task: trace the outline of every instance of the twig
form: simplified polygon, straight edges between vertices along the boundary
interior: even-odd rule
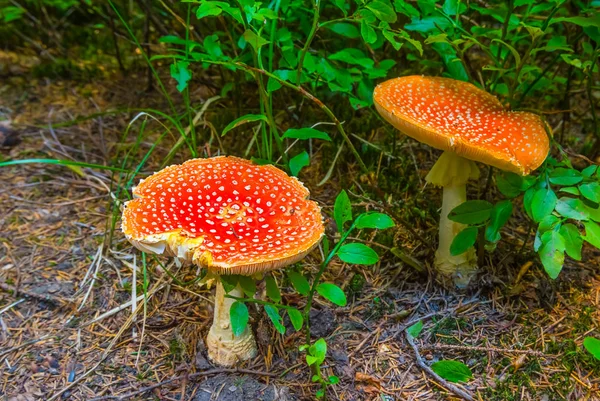
[[[37,294],[37,293],[19,288],[19,289],[13,286],[0,281],[0,289],[4,290],[8,292],[12,292],[15,296],[18,294],[29,298],[33,298],[41,301],[48,302],[58,305],[68,303],[72,303],[73,301],[69,299],[65,299],[53,296],[49,294]]]
[[[133,392],[128,393],[120,396],[103,396],[90,399],[89,401],[125,400],[152,390],[172,383],[184,379],[192,379],[198,377],[226,373],[235,373],[250,374],[262,376],[275,377],[279,374],[245,369],[231,368],[221,368],[219,369],[215,369],[189,374],[184,374],[152,385]]]
[[[468,401],[475,401],[474,397],[468,392],[451,383],[444,379],[432,370],[425,362],[422,358],[416,345],[412,337],[408,333],[404,333],[408,342],[412,347],[415,354],[416,361],[420,368],[437,381],[445,388],[449,391],[458,396]]]
[[[553,355],[547,355],[542,352],[534,350],[522,349],[512,349],[491,347],[477,346],[467,346],[444,344],[433,344],[422,347],[428,349],[448,349],[470,351],[483,351],[488,352],[507,353],[526,354],[528,355],[550,357]]]
[[[24,297],[23,299],[18,300],[8,305],[2,309],[0,311],[0,315],[1,315],[5,312],[9,310],[15,306],[25,301]]]
[[[42,341],[51,337],[50,335],[45,335],[37,339],[27,341],[19,345],[6,350],[0,352],[0,358],[3,357],[8,354],[23,348],[29,345]]]

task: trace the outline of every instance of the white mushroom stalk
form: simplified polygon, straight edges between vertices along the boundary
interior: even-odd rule
[[[451,255],[450,247],[457,234],[465,228],[464,224],[456,223],[448,218],[449,213],[455,208],[467,200],[466,184],[469,179],[477,179],[479,175],[479,169],[473,161],[461,157],[447,150],[442,154],[426,177],[426,182],[443,188],[442,206],[440,214],[439,235],[439,244],[435,256],[435,265],[438,272],[444,277],[451,278],[454,284],[460,288],[466,287],[477,271],[477,259],[474,247],[459,255]]]
[[[255,357],[257,353],[256,343],[253,335],[248,325],[240,336],[235,336],[232,330],[230,319],[230,313],[231,305],[235,302],[235,298],[244,298],[244,293],[239,285],[227,294],[220,280],[217,278],[214,307],[214,313],[213,322],[206,339],[209,359],[223,366],[233,366],[238,364],[243,361],[251,359]]]

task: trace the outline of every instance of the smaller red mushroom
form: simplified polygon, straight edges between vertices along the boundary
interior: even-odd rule
[[[142,181],[132,192],[138,198],[127,202],[123,215],[122,229],[129,241],[140,250],[176,257],[182,261],[204,267],[215,275],[251,275],[287,266],[300,260],[318,244],[324,232],[320,207],[313,201],[308,200],[309,192],[297,179],[270,165],[259,166],[240,158],[220,156],[212,158],[190,160],[182,164],[168,167]],[[214,320],[207,338],[209,358],[219,365],[230,366],[255,356],[256,346],[252,332],[247,329],[239,336],[234,336],[231,326],[229,312],[234,299],[227,297],[221,281],[217,280]],[[239,285],[228,295],[243,299],[243,293]]]
[[[457,206],[466,201],[466,184],[469,179],[478,177],[479,171],[474,161],[481,162],[500,169],[526,175],[541,165],[549,151],[549,142],[544,121],[538,116],[531,113],[505,110],[497,98],[469,83],[447,78],[416,76],[407,76],[386,81],[377,86],[374,92],[374,103],[379,113],[389,122],[405,134],[419,141],[444,151],[427,176],[427,182],[443,188],[443,201],[440,219],[439,242],[435,263],[438,270],[444,277],[451,278],[458,287],[465,287],[476,272],[476,260],[473,248],[460,255],[450,255],[450,246],[455,236],[465,227],[448,219],[449,212]]]

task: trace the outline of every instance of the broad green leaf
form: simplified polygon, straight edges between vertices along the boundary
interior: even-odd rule
[[[317,292],[323,297],[335,304],[339,306],[346,306],[347,302],[345,294],[341,288],[334,284],[330,283],[320,283],[316,288]]]
[[[343,261],[347,263],[365,265],[370,265],[374,264],[378,262],[379,258],[378,254],[372,249],[364,244],[358,243],[349,243],[351,244],[346,244],[340,247],[337,253],[338,257]]]
[[[558,213],[563,216],[569,218],[576,220],[588,220],[589,218],[585,204],[579,199],[573,198],[561,197],[557,202],[555,208]]]
[[[244,32],[243,37],[247,43],[251,45],[255,50],[257,50],[261,47],[269,43],[269,41],[259,36],[253,31],[249,29],[248,29]]]
[[[557,196],[551,188],[541,188],[536,190],[531,201],[531,208],[532,216],[535,222],[539,222],[553,211],[556,205],[557,201]]]
[[[304,320],[302,315],[301,312],[296,309],[290,308],[286,309],[286,310],[293,326],[296,331],[300,331],[302,328]]]
[[[232,331],[235,336],[240,336],[244,331],[247,325],[249,317],[248,308],[243,302],[235,301],[230,308],[230,320]]]
[[[558,190],[561,192],[567,193],[577,196],[581,195],[580,194],[580,192],[578,188],[576,187],[564,187]]]
[[[206,1],[201,3],[196,12],[196,16],[198,19],[202,19],[203,17],[210,16],[216,16],[221,14],[222,10],[217,3],[209,1]]]
[[[287,275],[292,285],[299,294],[306,296],[310,293],[310,285],[307,279],[301,274],[292,270],[287,272]]]
[[[493,208],[491,212],[490,221],[489,225],[486,227],[485,236],[487,241],[493,242],[497,239],[499,231],[506,223],[510,217],[512,213],[513,209],[513,205],[511,201],[508,200],[497,203]]]
[[[375,0],[367,4],[366,8],[373,12],[373,13],[379,20],[384,21],[389,23],[393,23],[397,21],[397,16],[389,1],[385,0]]]
[[[583,223],[586,231],[585,237],[583,235],[583,239],[595,247],[600,249],[600,225],[594,222],[591,221]]]
[[[261,121],[268,121],[265,115],[248,114],[243,116],[236,119],[227,125],[222,132],[221,136],[223,136],[233,129],[239,126],[250,122]]]
[[[586,337],[583,342],[583,344],[586,350],[591,354],[598,360],[600,360],[600,339],[599,339],[592,337]]]
[[[302,169],[310,164],[310,159],[309,154],[305,151],[304,151],[289,160],[289,166],[290,172],[292,176],[297,176]]]
[[[583,243],[583,239],[580,234],[579,229],[573,224],[563,224],[560,229],[560,233],[564,239],[565,245],[565,250],[568,255],[572,258],[576,260],[581,260],[581,252]]]
[[[395,224],[391,218],[387,215],[383,213],[372,212],[359,215],[356,220],[356,228],[361,229],[365,228],[382,229],[392,228]]]
[[[291,138],[304,140],[313,139],[319,139],[327,141],[331,141],[330,136],[326,133],[322,131],[312,128],[301,128],[297,129],[289,129],[283,134],[282,138]]]
[[[327,351],[327,345],[326,341],[322,338],[319,338],[314,344],[309,347],[309,354],[317,358],[317,359],[319,365],[323,363],[325,359]]]
[[[385,29],[381,31],[385,39],[391,44],[393,48],[397,51],[402,47],[402,43],[400,43],[397,39],[397,38],[396,34],[389,30]]]
[[[596,182],[589,182],[591,183],[580,184],[579,188],[581,195],[595,203],[600,203],[600,183]]]
[[[557,278],[563,266],[565,257],[564,252],[566,248],[564,239],[559,232],[552,230],[544,233],[541,237],[542,244],[538,252],[543,266],[550,278],[555,279]]]
[[[232,291],[238,284],[239,279],[240,275],[220,275],[219,278],[224,288],[226,293],[228,293]]]
[[[240,276],[239,277],[238,282],[242,289],[244,293],[248,298],[252,298],[255,295],[256,291],[256,284],[253,278],[249,276],[246,276],[242,275]]]
[[[577,184],[583,180],[583,178],[580,172],[575,169],[562,168],[557,168],[552,171],[549,178],[550,182],[557,185],[566,186],[571,186]]]
[[[276,303],[280,303],[281,299],[281,294],[275,278],[271,276],[267,276],[265,279],[267,296],[273,301]]]
[[[283,321],[281,317],[277,308],[271,305],[265,305],[264,308],[268,316],[272,322],[276,330],[281,334],[285,334],[285,328],[283,325]]]
[[[183,92],[187,86],[188,81],[191,79],[192,75],[188,68],[190,62],[184,62],[179,60],[170,65],[170,69],[171,77],[177,81],[177,89],[179,92]]]
[[[375,43],[377,39],[377,35],[373,27],[371,27],[367,21],[363,19],[360,25],[361,35],[366,44],[370,44]]]
[[[478,231],[478,227],[467,227],[458,233],[453,240],[450,246],[450,253],[454,256],[459,255],[465,252],[472,247],[475,243],[477,239]]]
[[[348,221],[352,220],[352,213],[351,204],[348,196],[345,190],[342,190],[336,198],[334,206],[334,219],[336,223],[337,228],[340,233],[344,231],[344,223]]]
[[[451,360],[443,360],[434,363],[431,365],[431,369],[442,378],[454,383],[462,382],[466,382],[473,377],[472,372],[468,366],[463,363],[459,361]]]
[[[406,331],[411,337],[416,338],[419,336],[422,331],[423,327],[423,323],[421,320],[407,328]]]
[[[489,202],[482,200],[473,200],[471,201],[467,201],[454,208],[449,214],[448,217],[450,220],[464,224],[477,224],[485,222],[490,216],[493,205]]]
[[[443,5],[442,10],[445,14],[452,16],[459,14],[461,14],[466,8],[465,4],[461,4],[461,0],[445,0]]]
[[[582,172],[581,172],[583,176],[588,178],[592,176],[596,171],[598,167],[597,165],[591,165],[582,170]]]
[[[360,37],[359,31],[354,24],[346,23],[342,23],[338,23],[327,25],[327,28],[340,35],[353,39]]]

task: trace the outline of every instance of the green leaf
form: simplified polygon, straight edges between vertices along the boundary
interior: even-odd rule
[[[583,239],[580,234],[579,229],[574,225],[569,223],[562,225],[559,231],[564,239],[565,245],[565,250],[568,255],[572,258],[579,261],[582,257],[581,252],[583,243]]]
[[[310,163],[310,159],[309,155],[305,150],[303,152],[295,156],[289,160],[289,166],[290,172],[292,176],[297,176],[303,167],[307,167]]]
[[[397,21],[397,16],[389,1],[385,0],[375,0],[367,4],[366,8],[373,12],[373,13],[379,20],[384,21],[389,23],[393,23]]]
[[[334,219],[336,223],[337,228],[340,233],[344,231],[344,223],[348,221],[352,220],[352,213],[351,204],[348,196],[345,190],[342,190],[336,198],[334,206]]]
[[[233,129],[239,126],[250,122],[261,121],[268,121],[266,115],[247,114],[236,119],[227,125],[222,132],[221,136],[223,136]]]
[[[557,201],[557,196],[551,188],[540,188],[535,192],[531,201],[531,207],[532,217],[535,222],[539,222],[553,211],[556,205]]]
[[[267,295],[270,299],[276,303],[280,303],[281,299],[281,294],[279,288],[275,279],[271,276],[267,276],[265,280],[266,285],[266,289]]]
[[[253,278],[249,276],[245,276],[241,275],[238,279],[238,282],[242,289],[244,293],[248,298],[252,298],[255,295],[256,291],[256,284]]]
[[[583,223],[586,231],[585,237],[583,235],[583,239],[595,247],[600,249],[600,225],[594,222],[591,221]]]
[[[458,233],[454,238],[450,246],[450,253],[454,256],[459,255],[465,252],[471,248],[475,243],[477,239],[478,231],[478,227],[467,227]]]
[[[512,213],[513,209],[513,205],[511,201],[508,200],[497,203],[493,208],[491,212],[490,221],[489,225],[486,227],[485,236],[486,240],[492,242],[496,242],[499,235],[499,231],[506,223],[510,217]]]
[[[391,44],[393,48],[397,51],[402,47],[402,43],[399,42],[396,38],[397,38],[396,34],[389,30],[385,29],[381,31],[385,39]]]
[[[298,129],[289,129],[283,134],[282,138],[291,138],[304,140],[313,139],[319,139],[327,141],[331,141],[330,136],[326,133],[322,131],[312,128],[302,128]]]
[[[559,192],[562,192],[567,193],[577,196],[581,195],[580,194],[580,192],[578,188],[576,187],[564,187],[559,190]]]
[[[354,24],[346,23],[334,23],[336,24],[327,25],[327,28],[340,35],[353,39],[360,37],[359,31]]]
[[[451,211],[448,216],[450,220],[464,224],[477,224],[485,222],[490,217],[493,206],[491,203],[483,200],[473,200],[471,201],[467,201],[458,206]]]
[[[444,360],[433,363],[430,368],[441,377],[451,382],[455,383],[462,382],[466,382],[473,377],[472,372],[468,366],[463,363],[459,361],[449,360]]]
[[[264,308],[268,316],[272,322],[275,328],[280,334],[284,334],[285,332],[285,328],[283,325],[283,321],[281,317],[277,308],[271,305],[265,305]]]
[[[580,184],[579,188],[581,195],[595,203],[600,203],[600,183],[596,182],[589,182],[591,183]]]
[[[255,50],[257,50],[261,47],[269,43],[269,41],[259,36],[253,31],[249,29],[248,29],[244,32],[243,37],[247,43],[251,45]]]
[[[577,184],[583,180],[581,173],[577,170],[565,168],[555,168],[551,173],[549,178],[550,182],[557,185],[566,186],[571,186]]]
[[[586,337],[583,342],[583,345],[587,351],[591,354],[598,360],[600,360],[600,339],[599,339],[592,337]]]
[[[559,232],[552,230],[544,233],[541,237],[542,244],[538,252],[543,266],[550,278],[556,279],[562,269],[564,262],[564,252],[566,248],[564,239]]]
[[[302,315],[301,312],[296,309],[292,308],[291,308],[286,309],[286,310],[293,326],[296,331],[300,331],[302,328],[304,320]]]
[[[309,354],[317,358],[317,361],[319,365],[323,363],[325,359],[327,351],[327,345],[326,341],[322,338],[319,338],[314,344],[309,347]]]
[[[235,336],[240,336],[244,331],[247,325],[249,317],[248,308],[243,302],[235,301],[230,308],[230,320],[232,331]]]
[[[423,323],[422,321],[418,321],[418,322],[412,325],[406,329],[406,331],[411,337],[416,338],[419,336],[422,331],[423,327]]]
[[[557,201],[555,208],[558,213],[565,217],[570,218],[576,220],[587,220],[590,218],[585,205],[580,199],[563,197]]]
[[[496,174],[496,183],[500,192],[506,197],[511,198],[518,196],[522,192],[528,189],[533,185],[533,181],[529,180],[526,181],[524,177],[521,176],[514,173],[502,172]]]
[[[520,65],[521,63],[521,58],[518,51],[512,46],[509,44],[499,39],[493,39],[492,42],[497,42],[503,44],[512,54],[515,60],[516,65]]]
[[[310,293],[310,286],[308,280],[301,274],[292,270],[287,272],[287,275],[292,285],[299,294],[306,296]]]
[[[191,79],[192,75],[188,68],[190,62],[184,62],[178,60],[171,64],[170,69],[171,77],[177,81],[177,89],[179,92],[183,92],[187,86],[188,81]]]
[[[220,275],[219,278],[224,288],[226,293],[230,292],[238,285],[238,281],[240,276],[236,275]]]
[[[339,377],[332,375],[333,376],[329,376],[328,379],[329,383],[335,385],[335,384],[339,384],[340,380]]]
[[[386,214],[374,212],[370,212],[359,215],[356,220],[356,228],[361,229],[365,228],[382,229],[392,228],[395,224],[391,218]]]
[[[370,44],[375,43],[377,39],[377,36],[375,31],[374,28],[369,25],[366,20],[363,19],[360,25],[361,35],[366,44]]]
[[[216,16],[221,14],[222,10],[217,3],[208,1],[206,1],[201,3],[196,12],[196,16],[198,19],[202,19],[203,17],[210,16]]]
[[[582,170],[582,172],[581,172],[583,176],[588,178],[592,176],[596,171],[598,167],[597,165],[591,165]]]
[[[364,244],[356,243],[349,243],[351,244],[346,244],[340,247],[337,253],[338,257],[343,261],[347,263],[365,265],[370,265],[374,264],[378,262],[379,258],[378,254],[372,249]]]
[[[334,284],[330,283],[320,283],[316,288],[317,292],[323,297],[335,304],[339,306],[346,306],[347,302],[345,294],[341,288]]]

